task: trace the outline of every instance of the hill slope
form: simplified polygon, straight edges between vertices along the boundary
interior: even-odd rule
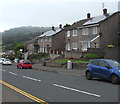
[[[2,38],[3,44],[6,48],[7,50],[15,48],[14,47],[15,44],[16,46],[16,44],[21,42],[25,42],[35,37],[40,35],[45,32],[51,29],[50,27],[39,27],[25,26],[27,27],[23,26],[25,27],[20,27],[11,29],[3,32],[2,34]]]

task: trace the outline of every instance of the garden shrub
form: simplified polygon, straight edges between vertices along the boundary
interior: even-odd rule
[[[87,53],[84,57],[86,59],[94,59],[103,58],[103,55],[101,54]]]
[[[44,53],[37,53],[35,54],[30,54],[28,57],[28,59],[32,61],[33,60],[39,60],[43,58],[45,58],[50,54]]]

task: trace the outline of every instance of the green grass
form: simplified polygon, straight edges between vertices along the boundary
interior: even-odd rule
[[[67,63],[68,60],[69,60],[75,63],[89,63],[89,61],[84,61],[72,59],[62,59],[60,60],[55,60],[55,62],[60,63],[64,63],[62,64]]]

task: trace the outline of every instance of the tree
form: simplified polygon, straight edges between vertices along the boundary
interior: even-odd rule
[[[70,24],[67,24],[62,27],[67,28],[71,26]]]
[[[24,43],[20,43],[16,45],[15,48],[15,57],[19,58],[20,59],[24,58],[23,57],[23,52],[25,52],[26,51],[25,46],[25,44]]]

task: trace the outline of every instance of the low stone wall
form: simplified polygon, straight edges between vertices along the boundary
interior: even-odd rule
[[[44,62],[40,64],[43,66],[52,67],[56,67],[61,68],[59,67],[66,68],[67,68],[67,64],[64,64],[52,62]],[[84,68],[84,70],[87,66],[87,63],[72,63],[72,69],[80,69]]]
[[[87,52],[83,52],[73,51],[65,51],[64,55],[65,53],[65,58],[79,58],[83,57],[86,53]]]
[[[62,64],[61,63],[49,62],[44,62],[43,66],[54,67],[62,67]]]
[[[87,67],[87,63],[73,63],[73,69],[79,69],[86,68]]]

